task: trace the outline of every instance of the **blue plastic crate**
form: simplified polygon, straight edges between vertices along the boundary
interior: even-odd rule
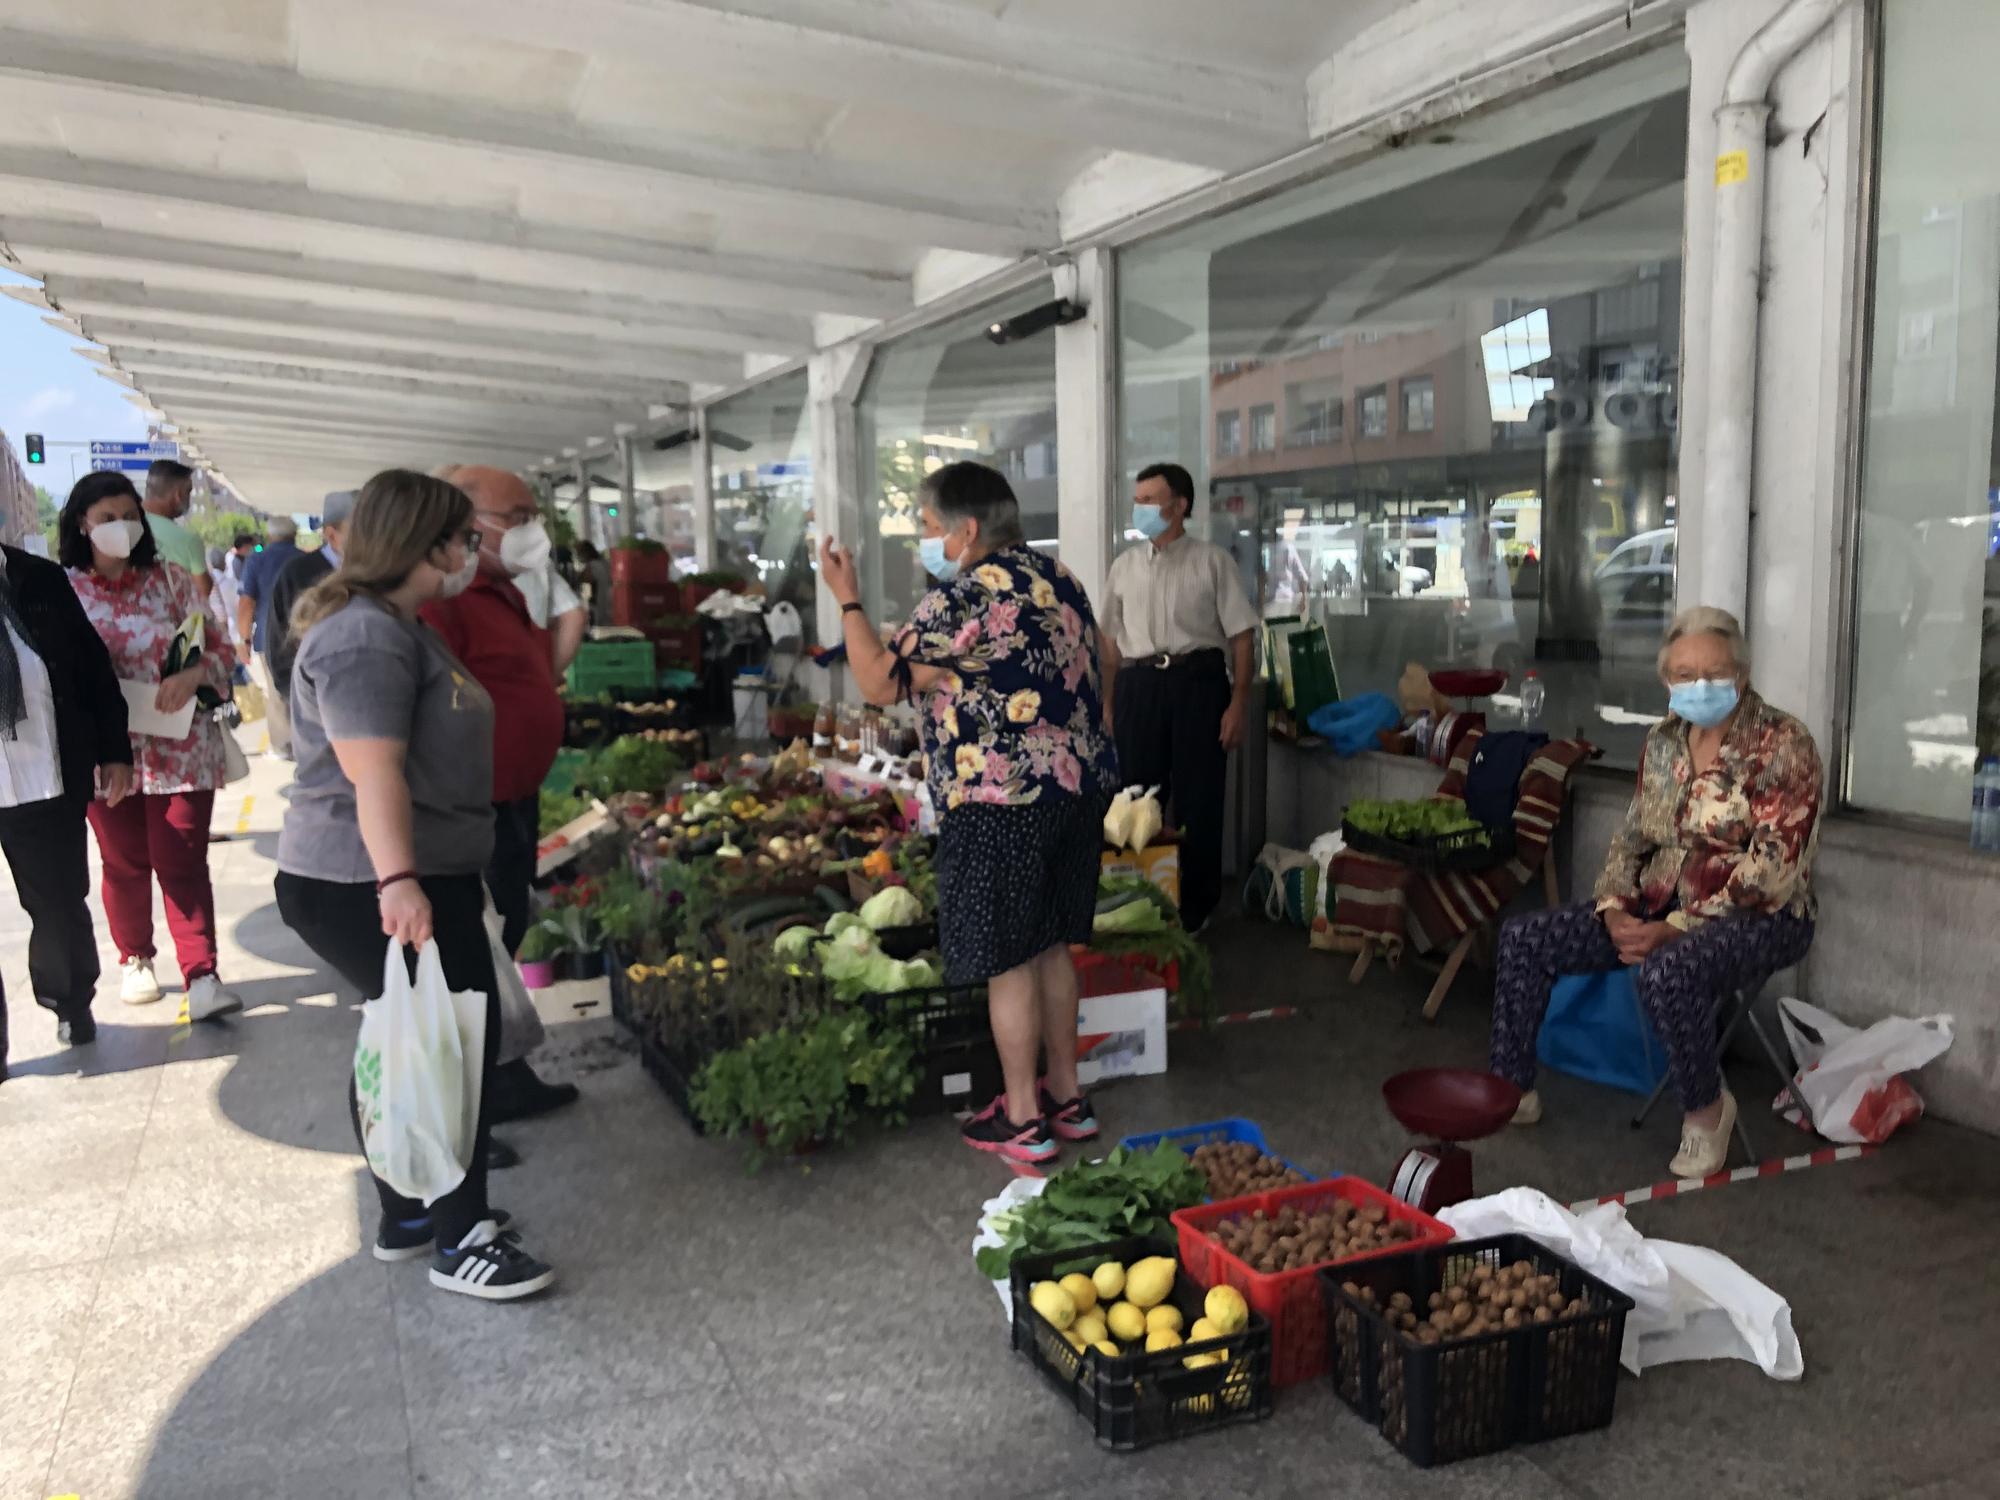
[[[1149,1150],[1164,1141],[1171,1141],[1190,1154],[1201,1145],[1247,1143],[1255,1146],[1260,1153],[1274,1156],[1260,1127],[1254,1123],[1239,1117],[1219,1121],[1124,1137],[1118,1144],[1131,1150]],[[1325,1180],[1318,1174],[1311,1173],[1286,1158],[1278,1157],[1288,1169],[1300,1172],[1308,1181]],[[1342,1175],[1334,1172],[1328,1178]]]

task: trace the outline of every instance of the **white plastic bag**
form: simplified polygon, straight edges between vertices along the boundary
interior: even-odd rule
[[[1604,1204],[1577,1215],[1532,1188],[1517,1188],[1443,1209],[1438,1216],[1463,1240],[1520,1232],[1577,1263],[1580,1267],[1634,1299],[1635,1308],[1627,1318],[1621,1363],[1635,1374],[1654,1365],[1695,1359],[1736,1358],[1753,1363],[1773,1378],[1795,1381],[1803,1375],[1803,1356],[1785,1300],[1721,1253],[1699,1247],[1643,1237],[1628,1221],[1622,1204]]]
[[[371,1170],[399,1194],[431,1204],[463,1182],[476,1134],[487,997],[481,992],[451,992],[448,987],[434,939],[420,950],[415,981],[410,977],[400,944],[388,943],[382,996],[366,1003],[353,1064],[364,1148]]]
[[[981,1249],[1001,1246],[1006,1239],[992,1224],[997,1215],[1014,1210],[1040,1194],[1046,1185],[1046,1178],[1017,1178],[1004,1188],[1000,1194],[983,1204],[977,1232],[971,1247],[975,1258]],[[991,1281],[1010,1323],[1012,1319],[1011,1285],[1009,1277]]]
[[[514,958],[506,951],[502,939],[505,924],[487,892],[483,918],[488,933],[498,987],[500,1032],[496,1063],[502,1065],[526,1058],[546,1039],[546,1027],[525,986]]]
[[[1953,1039],[1954,1018],[1944,1013],[1921,1018],[1887,1017],[1860,1031],[1802,1000],[1786,997],[1778,1001],[1781,1022],[1800,1070],[1794,1083],[1814,1115],[1810,1122],[1798,1120],[1796,1108],[1784,1111],[1787,1118],[1834,1141],[1852,1144],[1879,1143],[1924,1111],[1921,1097],[1902,1075],[1924,1066],[1947,1050]],[[1783,1093],[1773,1108],[1781,1108],[1788,1100]]]

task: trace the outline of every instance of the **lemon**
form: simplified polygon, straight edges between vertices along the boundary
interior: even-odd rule
[[[1214,1352],[1191,1355],[1183,1359],[1184,1368],[1195,1370],[1223,1363],[1227,1356],[1224,1352]]]
[[[1109,1337],[1108,1327],[1102,1315],[1094,1310],[1089,1312],[1079,1312],[1069,1331],[1076,1334],[1086,1342],[1094,1344]]]
[[[1097,1340],[1092,1346],[1097,1352],[1109,1358],[1116,1358],[1121,1357],[1121,1352],[1117,1345],[1109,1340]]]
[[[1159,1256],[1137,1262],[1128,1271],[1125,1291],[1126,1299],[1140,1309],[1150,1309],[1164,1301],[1172,1289],[1177,1268],[1174,1261]]]
[[[1058,1330],[1067,1330],[1076,1317],[1076,1308],[1068,1293],[1054,1282],[1038,1282],[1031,1288],[1030,1301],[1032,1308]]]
[[[1082,1313],[1090,1311],[1097,1304],[1097,1295],[1093,1279],[1078,1272],[1062,1277],[1059,1284],[1071,1297],[1077,1312]]]
[[[1178,1333],[1183,1329],[1184,1319],[1180,1310],[1170,1305],[1162,1304],[1149,1309],[1146,1313],[1146,1325],[1149,1331],[1163,1328]]]
[[[1126,1275],[1124,1265],[1114,1261],[1107,1261],[1095,1268],[1091,1276],[1098,1299],[1107,1302],[1118,1297],[1123,1291]]]
[[[1207,1294],[1204,1303],[1204,1311],[1208,1319],[1225,1335],[1239,1332],[1247,1326],[1249,1310],[1243,1297],[1235,1288],[1224,1285],[1212,1288]]]
[[[1147,1334],[1145,1343],[1146,1351],[1150,1353],[1180,1347],[1182,1340],[1178,1332],[1165,1328],[1157,1328]]]
[[[1079,1353],[1086,1352],[1087,1342],[1072,1329],[1062,1330],[1061,1336]]]
[[[1111,1334],[1120,1340],[1129,1342],[1143,1337],[1147,1332],[1144,1312],[1133,1304],[1121,1301],[1112,1305],[1105,1315],[1107,1325]]]
[[[1200,1343],[1226,1336],[1211,1320],[1205,1316],[1197,1319],[1187,1333],[1187,1343]]]

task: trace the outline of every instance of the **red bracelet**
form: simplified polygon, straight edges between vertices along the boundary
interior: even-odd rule
[[[414,870],[406,870],[376,881],[376,889],[379,896],[391,885],[404,881],[419,879],[419,874]]]

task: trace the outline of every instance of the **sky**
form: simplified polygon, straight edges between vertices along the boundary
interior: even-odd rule
[[[60,501],[72,483],[71,455],[84,453],[76,464],[76,474],[88,472],[87,450],[57,446],[63,441],[136,440],[147,437],[147,424],[139,408],[123,398],[123,388],[92,373],[92,365],[71,351],[89,345],[43,323],[44,310],[0,296],[0,427],[24,464],[23,436],[30,431],[42,433],[49,448],[47,465],[28,469],[31,480],[44,486]],[[0,285],[33,285],[33,280],[0,268]]]

